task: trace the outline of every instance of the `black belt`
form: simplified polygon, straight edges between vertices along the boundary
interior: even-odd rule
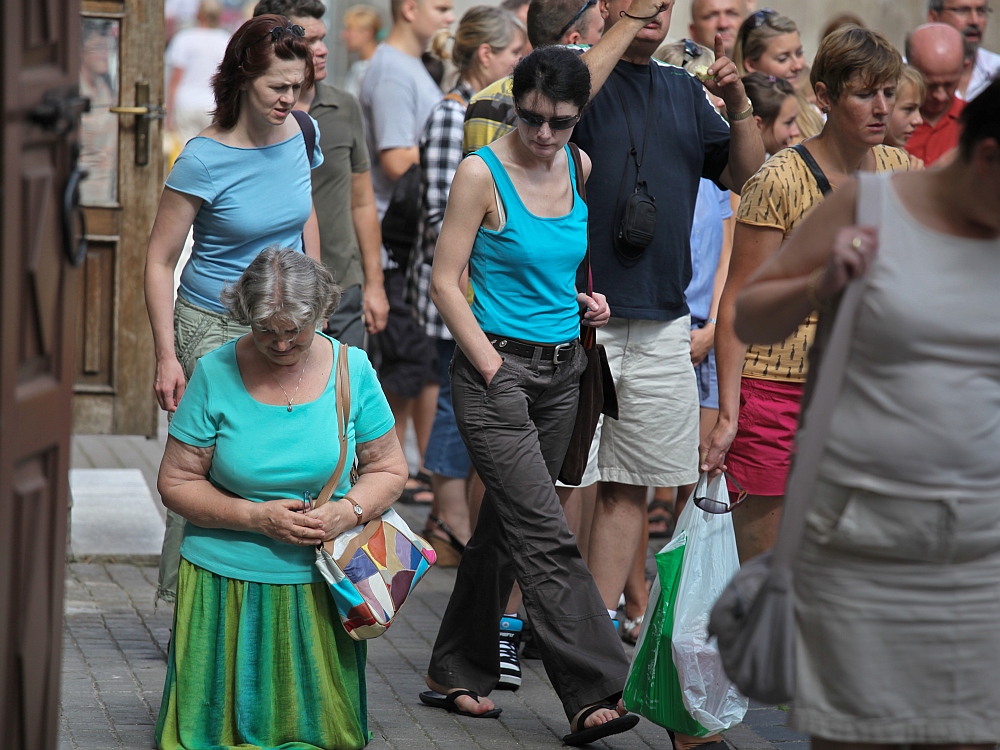
[[[567,361],[571,358],[577,340],[555,345],[544,345],[486,333],[489,342],[497,351],[509,353],[524,358],[533,359],[536,355],[540,350],[539,359],[552,362],[557,365]]]

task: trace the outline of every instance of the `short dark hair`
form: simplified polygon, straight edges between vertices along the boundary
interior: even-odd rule
[[[581,112],[589,101],[591,90],[591,78],[589,69],[578,54],[564,47],[549,46],[534,50],[520,61],[513,72],[512,87],[513,100],[516,104],[520,103],[526,95],[535,91],[555,102],[566,102],[576,105]]]
[[[323,19],[327,7],[319,0],[260,0],[254,8],[253,17],[270,14],[291,17]]]
[[[530,0],[526,22],[528,38],[533,48],[538,48],[561,43],[561,32],[569,21],[580,11],[584,0]],[[585,36],[589,20],[588,14],[584,12],[568,31],[574,30]]]
[[[311,52],[305,38],[286,31],[275,42],[269,33],[276,27],[283,28],[291,25],[287,17],[280,15],[266,14],[248,20],[233,34],[227,46],[223,60],[211,81],[217,106],[212,115],[221,128],[230,129],[236,125],[240,111],[241,92],[243,85],[258,78],[266,72],[274,58],[285,60],[299,59],[305,61],[305,73],[304,88],[310,88],[314,81],[314,71]]]
[[[965,160],[970,158],[975,147],[981,140],[992,139],[1000,143],[1000,88],[1000,78],[997,78],[983,91],[966,105],[960,116],[960,122],[963,128],[959,141],[960,154]]]
[[[810,75],[810,81],[814,88],[818,82],[824,83],[832,102],[837,102],[852,77],[860,73],[864,87],[875,87],[890,82],[897,83],[902,71],[902,59],[899,53],[884,36],[877,32],[850,25],[841,27],[824,38],[819,47]]]

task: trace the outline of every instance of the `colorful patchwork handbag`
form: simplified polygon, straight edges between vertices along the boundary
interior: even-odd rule
[[[379,518],[340,534],[337,538],[316,547],[316,565],[328,584],[341,620],[348,634],[355,640],[365,640],[380,636],[388,629],[408,595],[436,561],[436,555],[429,543],[412,532],[404,520],[391,507]],[[347,432],[350,409],[350,382],[347,344],[340,344],[335,383],[336,390],[340,455],[336,469],[316,500],[313,507],[320,507],[331,499],[347,462],[348,446]],[[352,486],[357,480],[357,469],[352,466],[350,478]]]

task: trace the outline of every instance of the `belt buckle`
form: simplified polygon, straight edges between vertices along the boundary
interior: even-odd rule
[[[553,362],[558,365],[566,361],[570,358],[567,355],[566,360],[563,359],[563,354],[571,352],[573,347],[574,342],[569,342],[557,345],[555,345],[553,353]]]

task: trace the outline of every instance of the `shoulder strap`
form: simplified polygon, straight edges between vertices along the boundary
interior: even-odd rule
[[[444,100],[449,100],[457,103],[461,105],[463,109],[467,109],[469,102],[461,94],[456,91],[453,91],[444,96]]]
[[[348,428],[351,404],[350,383],[350,377],[348,361],[348,345],[341,343],[338,352],[335,379],[335,392],[337,411],[337,425],[340,453],[335,470],[324,486],[314,504],[317,508],[327,503],[331,498],[339,483],[348,458]],[[352,486],[356,481],[356,476],[353,468],[351,479]]]
[[[813,156],[803,144],[799,143],[792,147],[800,156],[812,174],[822,194],[825,196],[831,192],[832,188],[827,178]]]
[[[587,233],[588,239],[584,259],[577,270],[576,289],[586,288],[588,294],[592,294],[593,290],[592,275],[590,263],[589,220]],[[582,200],[586,203],[586,187],[582,159],[580,150],[576,143],[570,142],[568,146],[575,170],[576,180],[576,190]],[[596,340],[596,332],[593,327],[581,325],[581,341],[586,349],[592,348]]]
[[[815,379],[815,389],[800,423],[793,466],[786,489],[780,532],[773,551],[773,566],[790,568],[797,553],[805,527],[806,518],[814,492],[833,412],[841,387],[851,344],[856,317],[864,289],[865,279],[859,279],[849,284],[841,298],[829,339],[824,348],[822,364],[812,374]],[[859,173],[856,218],[856,224],[879,226],[881,219],[882,185],[881,178],[873,174]]]
[[[299,125],[304,139],[307,158],[308,163],[311,169],[313,161],[313,156],[315,147],[316,133],[312,118],[304,111],[294,109],[290,112],[295,118]]]

